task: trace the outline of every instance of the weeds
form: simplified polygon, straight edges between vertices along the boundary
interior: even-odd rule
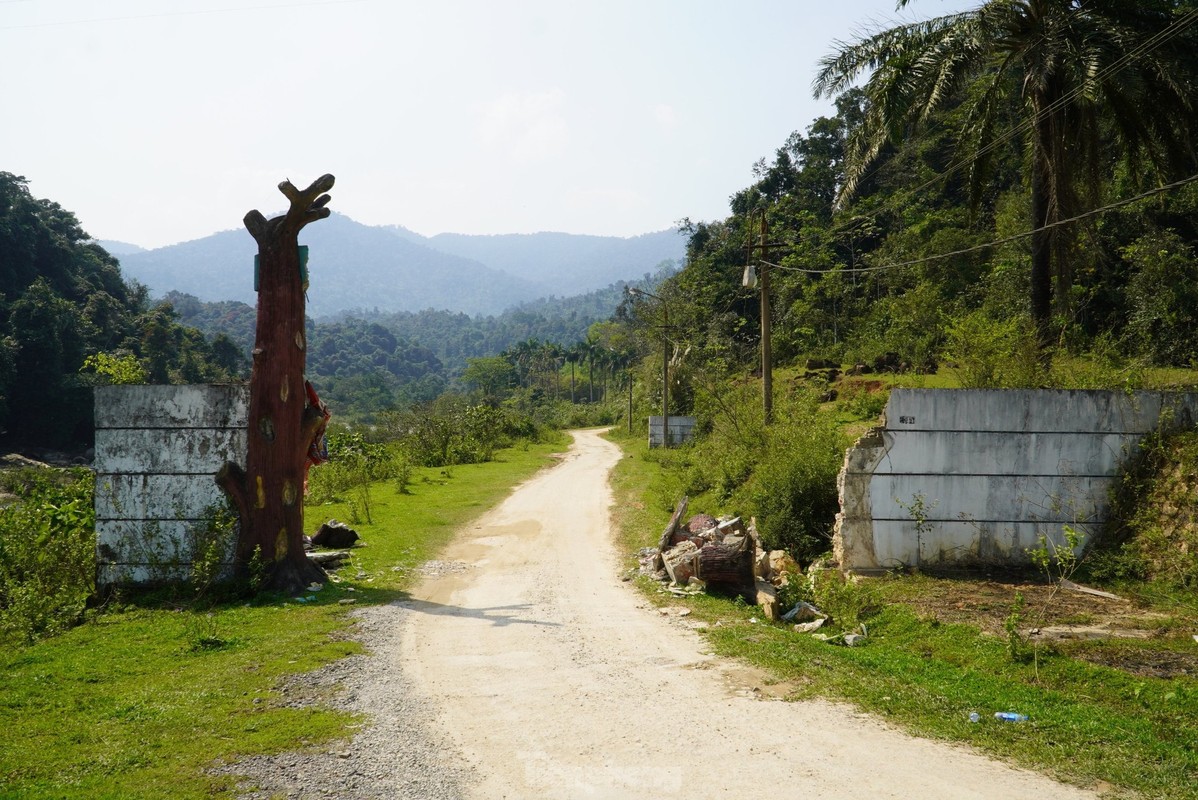
[[[80,618],[94,589],[95,573],[95,528],[92,478],[84,470],[22,470],[20,475],[7,479],[21,491],[21,499],[0,511],[0,632],[26,642],[64,630]]]

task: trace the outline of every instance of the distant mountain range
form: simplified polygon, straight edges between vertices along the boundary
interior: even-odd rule
[[[573,296],[656,272],[661,263],[679,261],[684,257],[685,239],[676,229],[627,238],[548,233],[488,236],[444,234],[426,238],[399,226],[366,226],[338,213],[305,228],[299,242],[310,246],[308,313],[315,318],[349,310],[385,313],[439,309],[475,314],[496,314],[512,306],[549,295]],[[150,251],[120,242],[99,242],[120,259],[123,274],[148,286],[155,297],[175,290],[207,301],[237,300],[254,305],[253,264],[256,244],[245,230],[233,230]]]

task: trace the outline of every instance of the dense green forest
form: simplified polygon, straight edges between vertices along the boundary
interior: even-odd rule
[[[172,293],[154,302],[144,286],[123,277],[117,259],[93,242],[73,214],[52,201],[31,196],[24,177],[0,172],[0,430],[11,447],[78,449],[91,444],[92,386],[110,382],[183,383],[237,381],[247,379],[256,316],[254,307],[238,302],[204,303],[186,294]],[[621,300],[626,283],[573,298],[549,298],[524,304],[495,317],[432,310],[350,316],[309,322],[309,376],[343,421],[376,422],[378,413],[430,403],[447,391],[466,391],[458,379],[471,360],[495,357],[522,343],[537,342],[564,351],[556,358],[565,369],[564,348],[585,339],[591,325],[609,317]],[[652,287],[677,269],[668,260],[630,285]],[[512,370],[507,388],[519,389],[520,372]]]
[[[818,92],[837,94],[835,116],[818,119],[754,166],[754,182],[732,198],[729,218],[689,224],[688,267],[658,290],[671,314],[674,345],[692,370],[742,370],[755,363],[760,317],[757,292],[742,285],[746,265],[769,272],[774,355],[781,364],[812,356],[855,365],[887,360],[919,372],[949,363],[988,385],[1048,386],[1070,379],[1052,373],[1053,356],[1086,355],[1112,364],[1189,365],[1198,354],[1198,276],[1194,268],[1196,179],[1192,131],[1196,116],[1195,10],[1192,3],[1150,2],[1133,4],[989,3],[980,11],[895,28],[851,43],[826,58],[814,84]]]
[[[50,447],[76,447],[90,443],[92,420],[91,386],[118,376],[155,382],[198,382],[228,380],[244,372],[245,364],[241,349],[225,336],[204,337],[197,329],[181,325],[169,303],[151,303],[144,287],[123,280],[117,260],[91,241],[73,214],[52,201],[32,197],[24,177],[0,171],[0,435],[11,444]]]
[[[469,387],[459,380],[471,361],[506,355],[513,367],[505,388],[514,391],[521,387],[519,363],[532,342],[560,350],[553,358],[564,375],[569,362],[565,351],[585,341],[593,325],[610,318],[623,300],[627,287],[651,289],[676,272],[676,264],[667,260],[641,278],[570,298],[551,297],[522,304],[499,315],[471,316],[464,313],[430,309],[419,312],[355,313],[308,321],[309,342],[308,376],[342,421],[376,422],[378,413],[431,402],[446,391],[468,391]],[[247,357],[254,338],[255,310],[237,301],[210,303],[173,291],[164,298],[184,324],[197,328],[210,337],[226,337],[237,344]],[[557,394],[565,400],[565,388]]]

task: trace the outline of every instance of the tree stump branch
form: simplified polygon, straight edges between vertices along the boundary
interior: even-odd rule
[[[325,422],[323,412],[308,403],[304,379],[306,351],[304,290],[301,275],[297,235],[307,224],[328,217],[334,176],[325,174],[302,191],[286,180],[277,187],[291,203],[286,213],[268,220],[256,209],[247,213],[242,221],[259,246],[259,292],[256,333],[250,384],[249,430],[246,469],[229,462],[214,477],[238,511],[241,525],[237,553],[238,564],[243,570],[257,553],[267,568],[267,588],[292,594],[304,592],[309,584],[326,578],[324,571],[308,559],[303,547],[303,486],[309,446]]]

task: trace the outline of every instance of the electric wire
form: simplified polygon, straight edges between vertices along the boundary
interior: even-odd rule
[[[760,259],[756,262],[771,268],[776,268],[784,271],[820,275],[880,272],[915,266],[933,261],[964,255],[1018,241],[1032,236],[1037,233],[1073,223],[1085,219],[1179,188],[1198,181],[1198,173],[1104,206],[1030,230],[1011,235],[985,243],[947,252],[896,263],[857,268],[815,270],[776,264]]]
[[[1077,99],[1085,90],[1085,85],[1079,85],[1055,100],[1043,109],[996,137],[977,151],[952,162],[940,173],[914,188],[911,193],[916,194],[940,182],[979,157],[987,154],[1027,131],[1039,121]],[[1097,72],[1090,80],[1090,85],[1101,81],[1125,67],[1134,60],[1181,34],[1198,20],[1198,7],[1180,18],[1172,21],[1165,27]],[[887,204],[867,213],[871,216],[875,216],[887,210]],[[863,175],[862,180],[876,174],[881,165]],[[833,230],[845,230],[843,226]]]
[[[949,164],[942,173],[918,186],[912,192],[917,193],[931,186],[971,162],[997,148],[1033,127],[1037,122],[1072,102],[1085,91],[1085,85],[1078,85],[1029,118],[1014,126],[969,157],[963,157]],[[1198,7],[1181,18],[1173,22],[1095,74],[1090,80],[1091,84],[1100,82],[1126,66],[1133,60],[1162,45],[1170,39],[1176,37],[1198,20]]]

